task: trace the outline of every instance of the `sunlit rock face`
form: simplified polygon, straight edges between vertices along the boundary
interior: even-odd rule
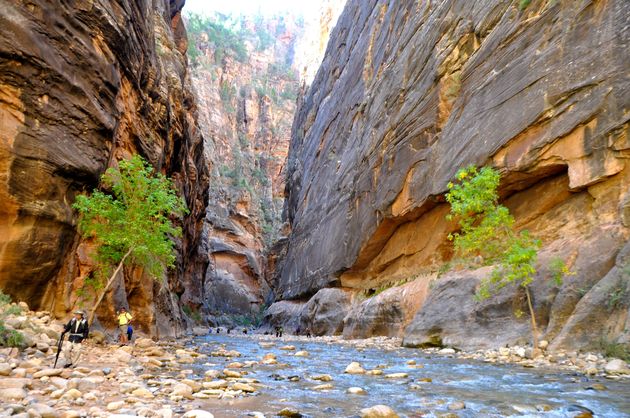
[[[276,300],[306,301],[321,288],[340,287],[389,303],[382,290],[416,281],[427,291],[407,292],[415,302],[398,311],[380,312],[357,297],[351,309],[362,309],[365,315],[348,315],[348,335],[403,334],[407,345],[422,345],[437,341],[468,347],[512,343],[529,339],[529,315],[517,317],[513,313],[525,307],[523,289],[509,288],[486,304],[474,303],[472,296],[484,272],[444,272],[442,266],[452,258],[452,244],[445,238],[456,226],[444,220],[449,209],[442,197],[458,169],[469,164],[495,166],[502,171],[501,197],[517,218],[517,228],[529,230],[543,241],[538,279],[531,289],[542,332],[555,345],[585,347],[600,339],[627,340],[628,303],[601,305],[613,295],[628,291],[627,261],[618,253],[629,239],[630,151],[627,116],[629,85],[627,73],[630,7],[623,1],[573,3],[536,1],[521,10],[516,2],[491,1],[394,2],[353,0],[347,4],[334,29],[321,67],[299,106],[293,127],[287,172],[287,215],[291,230],[287,252],[278,264]],[[548,261],[561,256],[576,273],[558,287],[543,279],[549,278]],[[362,316],[375,318],[370,324],[357,322]]]
[[[125,269],[125,282],[117,284],[99,310],[98,315],[104,325],[112,324],[114,309],[119,305],[130,305],[139,326],[146,332],[171,334],[183,328],[180,303],[200,303],[207,256],[198,252],[207,200],[208,171],[204,156],[202,139],[198,131],[186,60],[186,32],[179,14],[184,1],[132,1],[51,3],[44,1],[25,2],[6,0],[0,6],[0,250],[0,289],[34,308],[52,310],[58,317],[80,303],[76,291],[95,268],[90,256],[91,244],[80,241],[75,229],[76,214],[71,207],[76,195],[98,187],[100,175],[119,160],[135,153],[145,156],[157,170],[171,176],[186,202],[190,212],[181,222],[184,234],[177,243],[178,265],[157,283],[137,269]]]

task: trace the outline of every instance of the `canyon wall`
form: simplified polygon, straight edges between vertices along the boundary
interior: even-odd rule
[[[191,46],[194,50],[191,70],[195,94],[199,105],[199,123],[204,136],[207,159],[211,163],[209,197],[203,235],[209,262],[205,278],[203,316],[210,324],[224,326],[251,325],[256,322],[270,292],[266,254],[272,243],[282,236],[281,215],[284,197],[285,165],[290,137],[290,130],[300,84],[294,62],[295,47],[304,28],[294,20],[284,17],[242,16],[225,18],[219,15],[203,16],[192,14],[184,18],[189,20]],[[231,20],[238,20],[238,28],[232,27]]]
[[[269,323],[312,328],[333,309],[343,321],[318,328],[318,333],[342,333],[347,337],[378,335],[404,336],[405,345],[450,345],[467,349],[529,341],[529,316],[513,314],[526,310],[523,288],[509,287],[485,302],[472,298],[480,281],[489,270],[451,271],[452,245],[446,237],[456,226],[444,218],[450,209],[442,197],[458,169],[470,164],[496,166],[502,173],[501,196],[514,215],[519,229],[527,229],[543,241],[537,278],[532,286],[535,310],[544,337],[557,346],[587,347],[602,339],[628,344],[630,337],[628,243],[630,235],[630,146],[628,114],[630,80],[627,75],[630,8],[626,1],[558,1],[534,0],[529,3],[498,0],[394,1],[350,0],[333,30],[323,63],[307,93],[300,99],[293,127],[287,170],[287,217],[291,230],[287,250],[277,267],[276,303],[266,312]],[[560,287],[550,281],[549,261],[557,257],[566,261],[572,273]]]
[[[179,333],[186,324],[181,305],[202,305],[207,255],[201,248],[209,179],[202,138],[198,130],[186,59],[187,39],[180,13],[184,0],[161,0],[73,1],[61,2],[2,0],[0,4],[0,289],[35,309],[51,310],[57,317],[66,316],[69,310],[82,304],[76,292],[95,268],[90,257],[91,243],[81,241],[76,232],[76,215],[71,206],[77,194],[88,192],[99,185],[100,175],[119,160],[135,153],[143,155],[159,171],[171,177],[185,199],[190,213],[179,221],[185,234],[177,243],[177,266],[159,282],[147,277],[141,270],[125,268],[124,282],[116,285],[97,312],[101,325],[112,326],[115,307],[128,304],[143,332],[161,335]]]

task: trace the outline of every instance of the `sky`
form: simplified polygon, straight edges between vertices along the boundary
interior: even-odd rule
[[[319,13],[320,0],[186,0],[184,11],[210,14],[216,11],[223,13],[240,14],[258,14],[269,15],[290,13],[300,15],[307,16]]]

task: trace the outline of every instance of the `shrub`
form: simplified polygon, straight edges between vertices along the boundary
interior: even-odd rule
[[[445,197],[451,207],[447,220],[457,219],[460,229],[447,237],[454,242],[456,255],[465,259],[478,258],[485,264],[492,264],[496,266],[490,276],[483,280],[476,293],[476,297],[481,300],[487,298],[506,285],[514,283],[524,288],[530,313],[534,348],[538,348],[538,332],[529,287],[536,274],[536,263],[541,242],[526,231],[518,232],[514,230],[514,219],[507,208],[499,203],[498,187],[500,182],[500,173],[493,168],[484,167],[479,170],[473,165],[458,171],[455,180],[447,185],[449,190]],[[563,261],[553,260],[550,267],[552,278],[560,285],[563,276],[571,274]]]

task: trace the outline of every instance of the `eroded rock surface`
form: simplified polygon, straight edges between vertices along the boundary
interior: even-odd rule
[[[186,64],[186,32],[179,14],[184,1],[140,1],[51,3],[44,1],[27,2],[4,0],[0,4],[0,287],[16,299],[26,301],[35,309],[43,307],[63,316],[78,303],[76,291],[94,268],[88,243],[80,241],[75,231],[76,215],[71,206],[77,194],[89,191],[98,186],[100,174],[119,160],[135,153],[145,156],[157,170],[171,177],[186,200],[190,213],[183,221],[184,236],[177,244],[178,258],[177,267],[168,273],[164,284],[157,283],[137,269],[125,271],[125,282],[116,286],[98,311],[98,316],[105,325],[112,324],[115,306],[131,305],[138,326],[147,332],[172,333],[183,324],[179,303],[201,303],[207,255],[198,253],[207,200],[208,172],[203,150],[203,143],[195,121],[195,111]]]
[[[517,227],[528,229],[543,241],[539,278],[534,286],[536,308],[545,333],[560,344],[580,346],[603,335],[615,341],[627,333],[628,305],[617,304],[607,330],[583,328],[587,338],[571,341],[563,336],[587,309],[588,293],[610,274],[616,274],[615,257],[629,237],[628,220],[630,142],[626,115],[630,86],[626,75],[629,8],[624,1],[579,3],[533,2],[521,11],[517,3],[500,1],[386,2],[349,0],[333,32],[323,64],[299,106],[293,128],[288,165],[288,218],[291,228],[287,252],[278,265],[277,300],[305,300],[324,287],[342,287],[370,293],[415,278],[428,286],[444,263],[452,257],[452,245],[446,238],[455,226],[444,219],[448,209],[442,197],[457,170],[467,164],[494,165],[503,171],[502,197],[517,219]],[[522,292],[514,288],[478,307],[472,299],[480,272],[451,273],[433,284],[433,289],[417,301],[418,314],[409,326],[406,341],[417,343],[434,337],[469,345],[512,343],[528,338],[527,313],[519,319],[513,315],[514,307],[522,307]],[[542,281],[549,276],[545,263],[557,255],[578,273],[559,288]],[[365,309],[375,302],[367,302],[361,315],[396,317],[398,312],[377,313],[382,308]],[[362,332],[349,317],[349,335],[365,335],[375,331]],[[472,327],[458,328],[445,315],[459,317]],[[449,314],[437,307],[446,300],[454,311]]]

